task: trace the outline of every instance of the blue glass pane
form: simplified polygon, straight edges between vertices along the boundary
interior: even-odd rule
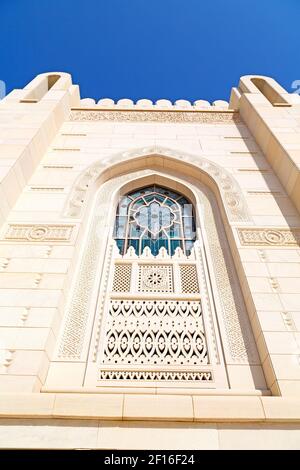
[[[178,240],[174,239],[176,240],[171,240],[171,255],[174,255],[176,248],[179,247],[183,249],[183,245],[181,244],[184,243],[180,240]]]
[[[161,207],[160,209],[161,221],[161,225],[163,226],[170,225],[172,224],[174,219],[174,215],[170,210],[169,208],[165,207]]]
[[[122,240],[118,239],[116,239],[117,246],[121,254],[125,253],[124,252],[124,243],[125,243],[123,239]]]
[[[122,197],[119,202],[118,208],[117,210],[117,214],[119,215],[123,215],[123,216],[127,214],[127,212],[128,206],[131,201],[128,197]]]
[[[128,195],[134,199],[140,196],[142,196],[149,193],[154,191],[154,187],[152,186],[148,186],[150,187],[142,188],[131,193]]]
[[[142,239],[142,253],[145,247],[149,247],[151,249],[151,253],[155,256],[158,254],[161,247],[165,247],[168,251],[168,240],[159,238],[160,239]]]
[[[180,195],[176,193],[165,188],[157,187],[154,189],[161,194],[171,198],[173,199],[177,199],[179,196]]]
[[[136,254],[139,254],[139,240],[128,239],[128,248],[132,246],[134,247]]]
[[[145,191],[141,192],[142,191],[138,190],[130,194],[130,197],[133,199],[135,199],[139,197],[144,195],[145,193]]]
[[[179,197],[179,199],[177,199],[177,203],[181,205],[182,206],[187,205],[185,204],[189,204],[189,201],[184,197]]]
[[[194,243],[195,242],[191,240],[187,240],[186,242],[185,240],[185,245],[186,255],[190,255],[191,254],[191,250],[193,247]]]
[[[185,205],[184,203],[183,210],[183,214],[184,216],[188,216],[192,217],[193,215],[193,208],[192,204],[188,203],[186,203]]]
[[[159,238],[162,239],[166,239],[170,238],[169,229],[163,229],[159,234]]]
[[[168,229],[166,229],[167,233],[169,233],[170,238],[175,238],[182,237],[181,228],[179,223],[175,223]]]
[[[117,238],[124,238],[125,236],[125,231],[126,227],[127,217],[126,217],[117,216],[116,219],[114,232],[114,236]]]
[[[132,196],[134,196],[134,198],[136,198],[144,195],[145,194],[145,190],[141,191],[143,190],[138,190],[140,191],[136,191]]]
[[[162,232],[158,233],[153,233],[149,231],[146,231],[144,235],[143,234],[143,238],[145,238],[146,240],[146,238],[150,239],[157,240],[157,239],[162,237]]]
[[[175,192],[163,187],[152,185],[132,192],[127,195],[122,197],[118,206],[114,232],[114,236],[118,241],[119,245],[124,251],[124,242],[121,238],[126,239],[127,218],[125,216],[128,212],[130,205],[129,222],[129,238],[127,246],[134,246],[137,250],[149,246],[154,255],[158,254],[160,247],[164,246],[173,253],[177,246],[181,246],[181,242],[178,238],[187,238],[187,249],[189,253],[195,238],[195,225],[192,206],[186,198]],[[137,238],[143,237],[142,246],[139,247]],[[173,245],[168,246],[170,239]]]
[[[183,217],[184,234],[185,238],[193,238],[195,235],[195,229],[193,221],[193,218],[189,217],[185,217],[184,219]]]
[[[141,206],[145,205],[145,200],[144,202],[143,198],[141,198],[137,199],[132,205],[131,208],[132,210],[136,210]]]
[[[135,223],[131,223],[130,226],[129,233],[129,237],[132,238],[139,238],[143,229],[141,230],[140,226],[139,226]]]
[[[142,207],[140,210],[135,213],[135,216],[133,220],[134,220],[138,223],[137,224],[143,227],[147,227],[149,223],[149,211],[148,207]]]
[[[162,203],[165,199],[165,197],[160,195],[156,193],[152,194],[150,194],[145,196],[144,199],[147,203],[151,203],[152,201],[156,201]]]
[[[168,251],[168,246],[169,242],[168,239],[159,239],[157,243],[158,247],[158,252],[160,248],[163,247],[167,249]]]
[[[168,206],[169,207],[174,211],[178,210],[179,208],[177,204],[171,199],[167,199],[164,201],[164,205]]]
[[[163,194],[168,195],[169,193],[169,191],[165,188],[159,186],[155,186],[155,191],[161,194]]]
[[[145,247],[151,247],[151,239],[149,238],[143,238],[141,241],[141,253],[142,253]]]
[[[155,188],[153,184],[152,186],[150,186],[146,188],[143,189],[144,192],[145,190],[145,194],[146,194],[150,193],[155,192]]]

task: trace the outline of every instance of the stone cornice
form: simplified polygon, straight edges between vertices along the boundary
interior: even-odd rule
[[[221,422],[296,423],[300,423],[300,402],[298,398],[242,395],[238,394],[213,396],[206,395],[150,394],[102,393],[98,390],[93,393],[66,393],[62,389],[62,393],[0,394],[0,418],[32,418],[37,419],[42,418],[55,419],[59,418],[68,419],[98,419],[122,421],[133,420],[147,421],[152,420],[158,421]]]

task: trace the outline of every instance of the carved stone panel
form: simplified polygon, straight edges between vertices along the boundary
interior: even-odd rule
[[[114,268],[114,271],[113,286],[112,290],[116,292],[128,292],[130,291],[131,283],[131,273],[132,269],[131,264],[116,264]]]
[[[39,242],[49,242],[70,241],[74,227],[74,225],[57,225],[45,224],[41,225],[33,224],[10,224],[4,236],[4,240],[22,241]]]
[[[181,266],[180,264],[180,272],[181,288],[183,293],[199,293],[199,286],[198,279],[197,270],[195,265],[186,265],[182,264]]]
[[[131,365],[182,365],[186,367],[202,364],[208,364],[209,360],[202,318],[201,301],[143,300],[111,300],[108,317],[104,326],[106,330],[103,356],[100,360],[101,364],[116,366],[120,365],[129,367]]]
[[[250,228],[239,228],[238,231],[238,235],[242,246],[277,246],[290,247],[300,246],[300,229],[294,229],[276,228],[272,229],[266,228]]]
[[[173,292],[173,283],[172,266],[168,265],[162,265],[164,266],[156,265],[139,265],[139,279],[138,290],[146,292]]]

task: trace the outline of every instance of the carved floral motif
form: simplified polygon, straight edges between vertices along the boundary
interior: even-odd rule
[[[139,271],[139,291],[158,292],[173,292],[172,265],[141,265]]]

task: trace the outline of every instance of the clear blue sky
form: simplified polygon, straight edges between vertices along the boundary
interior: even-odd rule
[[[14,88],[21,88],[38,73],[49,71],[67,71],[73,75],[73,82],[80,84],[82,97],[92,97],[98,99],[102,97],[139,99],[148,98],[155,100],[160,98],[177,99],[228,99],[231,87],[236,85],[240,76],[253,73],[272,76],[291,92],[291,82],[300,78],[300,0],[65,0],[0,0],[1,27],[0,32],[0,79],[6,82],[8,91]]]

